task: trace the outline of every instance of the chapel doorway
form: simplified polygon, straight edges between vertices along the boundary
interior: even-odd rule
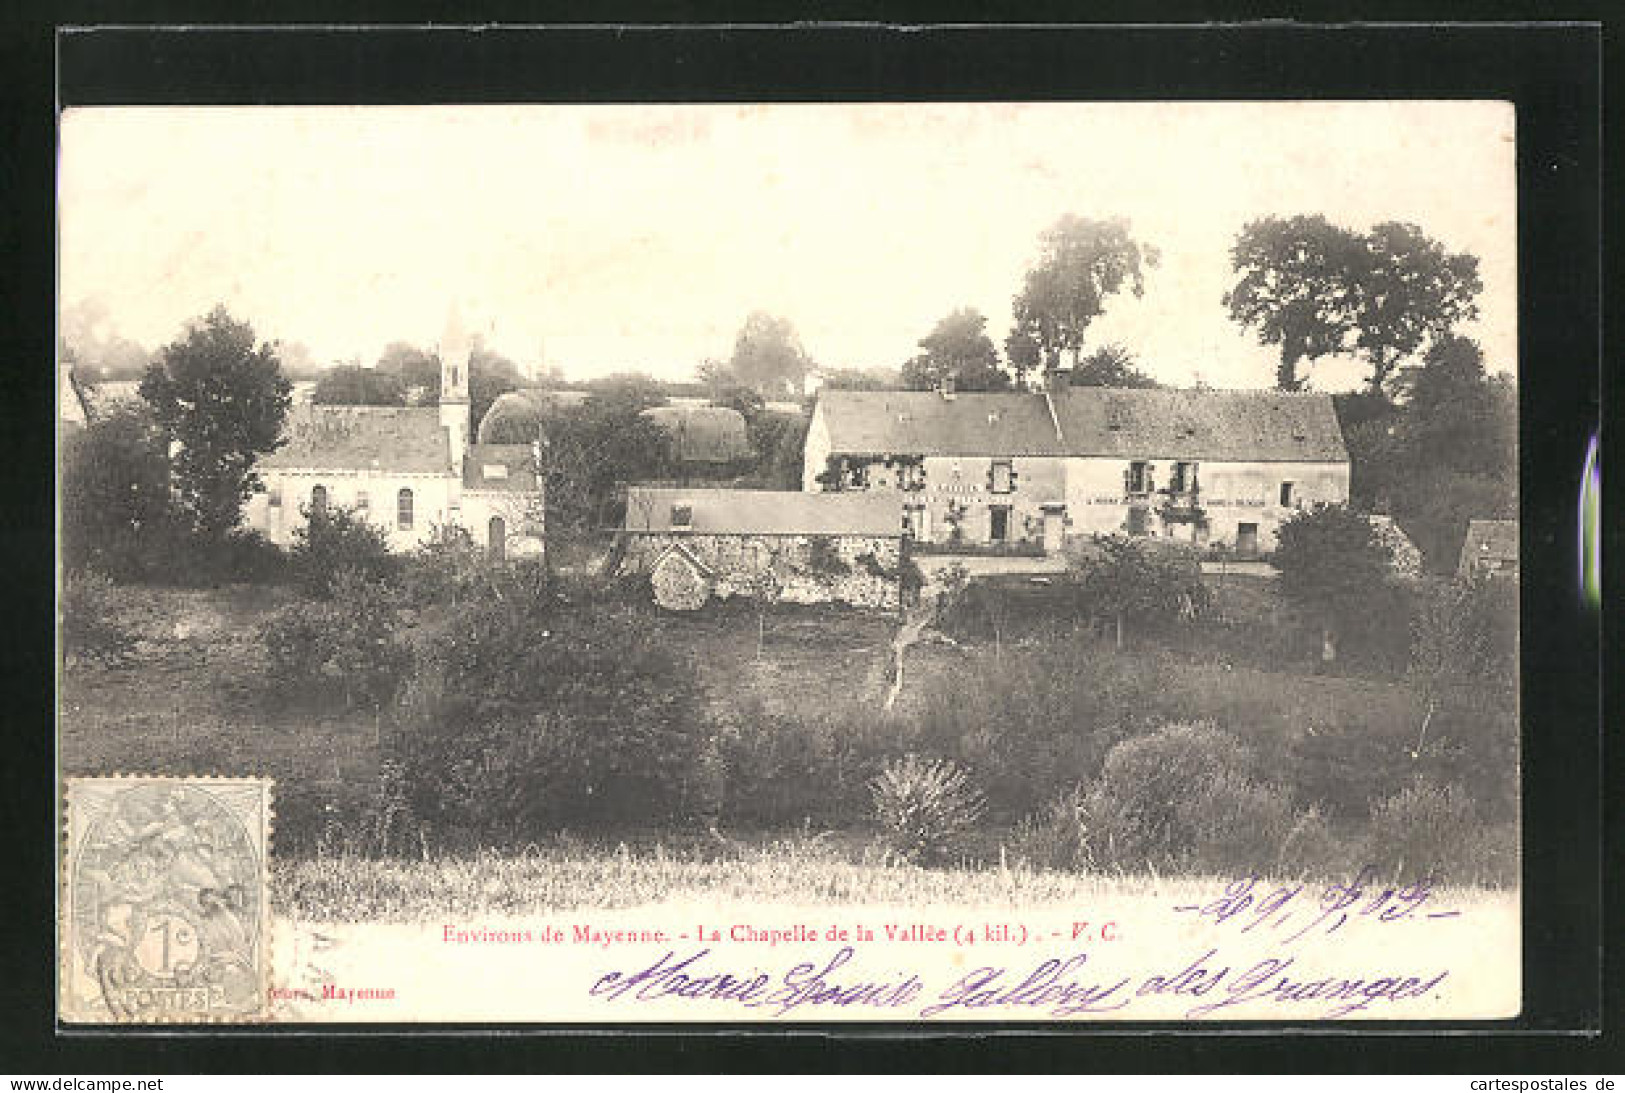
[[[506,529],[504,519],[500,516],[493,515],[488,522],[488,538],[487,542],[488,556],[492,561],[502,561],[505,556]]]

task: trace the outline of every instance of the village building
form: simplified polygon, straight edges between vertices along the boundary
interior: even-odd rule
[[[1457,574],[1463,580],[1506,578],[1516,580],[1519,576],[1519,556],[1518,523],[1513,520],[1487,519],[1473,519],[1469,521],[1459,559]]]
[[[905,514],[908,533],[921,542],[1058,552],[1068,537],[1119,533],[1182,541],[1248,558],[1274,550],[1278,526],[1296,512],[1318,503],[1348,502],[1350,461],[1329,395],[1307,393],[1069,387],[1030,393],[956,393],[952,391],[821,391],[811,417],[805,451],[803,487],[809,491],[870,491],[894,496]]]
[[[438,405],[394,407],[300,404],[289,409],[282,446],[256,463],[264,488],[252,496],[245,508],[245,522],[278,545],[290,545],[312,510],[342,506],[381,529],[392,550],[409,550],[457,527],[493,558],[536,556],[543,551],[544,496],[537,470],[540,454],[537,444],[485,444],[473,442],[468,389],[469,341],[454,315],[440,346],[441,390]]]
[[[875,494],[632,486],[628,491],[624,531],[608,565],[612,574],[649,576],[656,602],[669,609],[693,610],[711,600],[744,595],[794,603],[835,603],[892,610],[899,606],[906,558],[900,512],[893,498]]]

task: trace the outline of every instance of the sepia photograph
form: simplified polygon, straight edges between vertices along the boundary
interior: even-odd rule
[[[1522,1009],[1519,683],[1518,264],[1515,111],[1508,101],[1387,100],[71,107],[60,114],[58,180],[59,1020],[70,1025],[202,1023],[1362,1022],[1508,1019]]]

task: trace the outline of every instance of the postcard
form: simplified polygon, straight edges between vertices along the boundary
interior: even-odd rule
[[[59,180],[59,1022],[69,1027],[177,1024],[738,1025],[1157,1022],[1184,1026],[1506,1019],[1522,1010],[1518,718],[1517,266],[1514,108],[1504,101],[1382,101],[130,107],[64,110]]]

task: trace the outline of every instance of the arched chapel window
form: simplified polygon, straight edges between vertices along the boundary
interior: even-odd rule
[[[318,514],[325,514],[328,501],[328,493],[325,486],[319,484],[312,487],[310,503],[312,512]]]
[[[413,508],[413,492],[407,488],[403,488],[398,492],[397,517],[398,529],[407,530],[412,528],[414,515]]]

